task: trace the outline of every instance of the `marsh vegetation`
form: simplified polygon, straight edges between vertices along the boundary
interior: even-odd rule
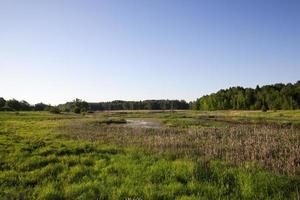
[[[295,111],[278,111],[264,113],[257,111],[222,111],[208,112],[186,111],[146,111],[101,112],[82,115],[78,115],[70,113],[54,114],[43,112],[0,112],[0,194],[1,198],[22,196],[27,199],[183,199],[299,199],[300,195],[300,128],[300,111]],[[154,127],[149,126],[152,122]]]

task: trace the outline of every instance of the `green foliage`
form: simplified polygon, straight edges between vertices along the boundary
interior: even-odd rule
[[[89,103],[80,99],[76,99],[71,102],[59,105],[58,108],[63,112],[73,112],[77,114],[82,113],[104,110],[183,110],[187,109],[200,110],[226,110],[230,109],[239,110],[277,110],[284,109],[282,110],[300,109],[300,80],[296,84],[280,84],[268,85],[261,87],[257,86],[256,89],[239,87],[232,87],[225,90],[223,89],[215,93],[208,95],[202,97],[193,102],[188,103],[183,100],[155,100],[133,101],[125,101],[117,100],[109,102]],[[18,101],[14,99],[8,100],[7,101],[3,98],[0,98],[0,111],[26,111],[33,110],[38,111],[49,110],[52,106],[41,103],[36,104],[32,106],[25,101]]]
[[[49,105],[47,105],[43,103],[39,103],[34,105],[34,110],[37,111],[45,111]]]
[[[264,104],[261,109],[263,113],[264,112],[267,112],[267,108]]]
[[[76,106],[75,108],[74,106],[73,112],[77,114],[79,114],[81,112],[81,108]]]
[[[33,106],[31,105],[27,102],[23,100],[21,101],[19,101],[15,99],[11,99],[6,101],[4,98],[0,97],[0,111],[33,111],[31,110],[38,111],[42,111],[47,110],[48,106],[49,107],[51,106],[41,103],[36,104]]]
[[[2,98],[0,98],[0,112],[1,110],[4,111],[22,111],[20,110],[27,111],[32,110],[32,108],[28,102],[24,101],[18,101],[14,99],[8,100],[6,101]]]
[[[67,112],[71,111],[78,114],[84,112],[90,112],[102,110],[167,110],[188,109],[189,105],[186,101],[182,100],[155,100],[133,101],[122,101],[118,100],[109,102],[89,103],[86,102],[79,99],[75,99],[74,101],[65,103],[58,106],[62,111]]]
[[[5,106],[6,102],[6,100],[4,98],[0,97],[0,109]]]
[[[66,104],[62,104],[58,106],[61,110],[65,112],[69,112],[70,111],[75,113],[78,114],[85,112],[87,112],[89,109],[89,104],[87,102],[83,101],[80,99],[76,99],[71,102],[67,102]]]
[[[267,85],[260,88],[258,85],[255,89],[239,87],[232,87],[225,90],[221,90],[216,93],[204,96],[198,99],[192,104],[194,109],[199,110],[225,110],[229,109],[242,110],[248,109],[255,110],[265,110],[269,109],[273,110],[286,109],[284,110],[297,109],[300,107],[300,90],[299,81],[294,84],[281,84]]]
[[[57,107],[50,107],[49,112],[53,114],[60,114],[61,112],[59,108]]]
[[[85,106],[84,112],[89,110],[93,111],[106,110],[162,110],[183,109],[188,109],[189,105],[186,101],[182,100],[155,100],[133,101],[125,101],[115,100],[117,101],[106,102],[92,103],[88,103],[88,106]],[[74,104],[74,100],[73,103],[69,102],[65,104],[60,105],[60,106],[63,110],[66,109],[72,110],[72,104]]]

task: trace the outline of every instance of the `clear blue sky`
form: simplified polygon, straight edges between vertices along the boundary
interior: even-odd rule
[[[59,0],[0,0],[0,95],[7,99],[14,98],[32,103],[42,102],[56,104],[71,100],[77,97],[94,102],[118,99],[129,100],[152,99],[178,99],[193,100],[200,96],[232,86],[254,87],[263,84],[295,82],[300,79],[300,0],[218,0],[180,0],[71,0],[67,1]]]

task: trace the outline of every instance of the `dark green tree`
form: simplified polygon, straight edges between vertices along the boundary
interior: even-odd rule
[[[0,108],[4,107],[6,102],[6,100],[4,98],[0,97]]]
[[[34,105],[34,110],[37,111],[44,111],[47,107],[49,105],[47,105],[43,103],[39,103]]]

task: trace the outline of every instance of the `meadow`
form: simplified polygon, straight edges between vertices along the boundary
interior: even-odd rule
[[[212,111],[208,112],[198,111],[117,111],[76,114],[71,113],[53,114],[46,112],[0,112],[0,199],[166,199],[300,199],[300,109],[289,111]]]

